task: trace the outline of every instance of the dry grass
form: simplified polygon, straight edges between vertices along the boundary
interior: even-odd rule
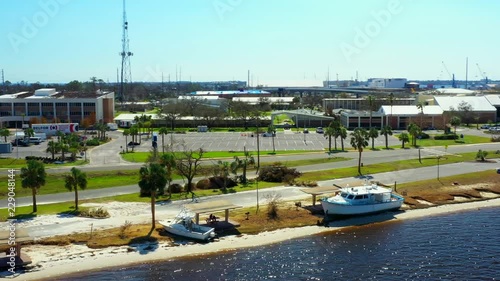
[[[115,246],[120,246],[136,244],[146,242],[160,242],[158,241],[173,242],[170,237],[162,235],[161,227],[157,228],[149,235],[151,228],[150,224],[145,225],[141,224],[142,225],[131,225],[124,230],[120,227],[110,229],[93,231],[92,235],[90,232],[82,233],[76,233],[68,235],[56,236],[43,239],[37,242],[37,244],[46,245],[55,245],[62,246],[72,244],[84,244],[91,248],[103,248]]]
[[[481,192],[497,194],[500,198],[500,182],[499,175],[492,171],[485,171],[476,173],[464,175],[460,175],[444,178],[439,181],[437,179],[415,182],[398,186],[397,191],[405,196],[405,204],[410,208],[425,208],[431,205],[440,205],[444,204],[457,203],[456,197],[471,200],[480,200],[489,199],[482,196]],[[425,201],[431,204],[424,204],[417,200]]]
[[[324,217],[312,214],[309,210],[295,206],[295,202],[283,202],[278,209],[278,215],[276,219],[269,219],[267,211],[267,205],[261,205],[258,211],[255,207],[249,208],[239,209],[231,212],[231,219],[239,222],[241,226],[237,229],[241,233],[252,234],[256,234],[260,232],[270,231],[283,228],[289,228],[313,225],[316,225],[318,220],[320,220]],[[249,212],[248,220],[247,221],[245,212]]]

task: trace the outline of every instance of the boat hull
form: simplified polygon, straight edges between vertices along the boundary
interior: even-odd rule
[[[326,216],[333,215],[361,215],[365,214],[376,213],[390,210],[399,209],[402,205],[404,200],[397,199],[392,201],[380,203],[368,204],[364,205],[344,204],[338,204],[326,201],[326,200],[321,201],[322,206]]]
[[[171,223],[168,221],[164,221],[159,223],[164,227],[165,231],[175,235],[197,240],[203,241],[207,241],[215,237],[215,228],[206,227],[198,225],[193,224],[190,230],[183,225],[175,223]]]

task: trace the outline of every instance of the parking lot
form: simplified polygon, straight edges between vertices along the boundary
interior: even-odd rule
[[[207,151],[243,151],[245,148],[250,151],[257,151],[257,138],[256,134],[231,132],[223,133],[213,133],[207,132],[205,133],[196,133],[165,135],[165,145],[169,145],[172,138],[174,143],[184,143],[188,149],[195,149],[202,148]],[[309,133],[305,134],[301,132],[286,130],[287,131],[278,132],[274,138],[274,144],[275,150],[291,151],[304,150],[323,150],[328,147],[328,139],[323,134],[319,134],[313,131]],[[260,151],[273,151],[273,137],[263,137],[262,134],[258,138],[260,143],[259,146]],[[385,146],[385,138],[382,136],[375,140],[375,146]],[[149,151],[151,141],[145,141],[150,144],[145,145],[143,140],[143,145],[137,148],[138,151]],[[393,145],[400,142],[396,138],[389,138],[389,145]],[[349,143],[350,139],[349,137],[343,141],[346,149],[351,147]],[[337,148],[341,150],[341,142],[339,137],[337,140]],[[161,148],[161,136],[159,136],[158,144]],[[334,141],[332,137],[332,150],[335,146]]]
[[[257,151],[257,136],[250,133],[228,132],[205,132],[203,133],[169,134],[164,136],[165,145],[169,145],[172,141],[177,144],[184,143],[188,149],[197,149],[202,148],[207,151],[242,151],[245,149],[249,151]],[[319,134],[312,130],[306,134],[301,131],[291,130],[277,132],[274,138],[274,144],[275,150],[287,151],[308,150],[323,150],[328,148],[328,139],[323,134]],[[120,162],[118,152],[125,149],[125,138],[120,131],[108,132],[108,134],[113,139],[112,143],[106,145],[101,147],[93,148],[92,151],[87,152],[87,158],[91,154],[96,158],[91,161],[93,162],[104,156],[107,162]],[[21,158],[32,156],[51,157],[50,153],[46,152],[47,146],[47,140],[39,144],[26,147],[21,146],[17,147],[13,146],[12,153],[8,154],[0,154],[4,157]],[[263,137],[262,134],[258,137],[260,144],[259,151],[273,151],[273,137]],[[461,134],[484,136],[491,136],[485,130],[467,129],[459,128],[456,133]],[[147,152],[151,150],[152,146],[151,139],[147,139],[144,135],[141,144],[133,149],[136,151]],[[375,147],[385,146],[385,140],[384,136],[379,136],[375,141]],[[396,138],[392,136],[388,138],[389,142],[389,146],[398,145],[402,143]],[[351,148],[349,132],[348,136],[344,141],[345,148]],[[158,148],[161,152],[161,136],[159,136],[158,143]],[[337,148],[341,149],[340,137],[337,140]],[[332,137],[332,150],[335,146],[334,141]],[[394,134],[399,134],[401,131],[394,131]],[[128,142],[132,138],[128,136]],[[371,147],[371,139],[368,146]],[[11,136],[9,142],[14,138]],[[177,146],[176,150],[181,149]]]

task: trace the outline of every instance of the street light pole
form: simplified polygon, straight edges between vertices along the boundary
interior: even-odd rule
[[[440,177],[439,172],[439,162],[441,158],[441,156],[437,156],[437,179],[439,182],[439,175]]]

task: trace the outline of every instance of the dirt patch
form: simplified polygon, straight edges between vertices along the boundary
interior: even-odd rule
[[[430,206],[454,203],[458,203],[479,200],[491,199],[500,197],[500,182],[498,182],[498,176],[496,175],[477,175],[483,178],[484,182],[475,183],[463,178],[447,182],[442,182],[435,180],[424,181],[419,184],[410,184],[399,190],[405,197],[405,205],[407,205],[409,209],[425,208]]]

